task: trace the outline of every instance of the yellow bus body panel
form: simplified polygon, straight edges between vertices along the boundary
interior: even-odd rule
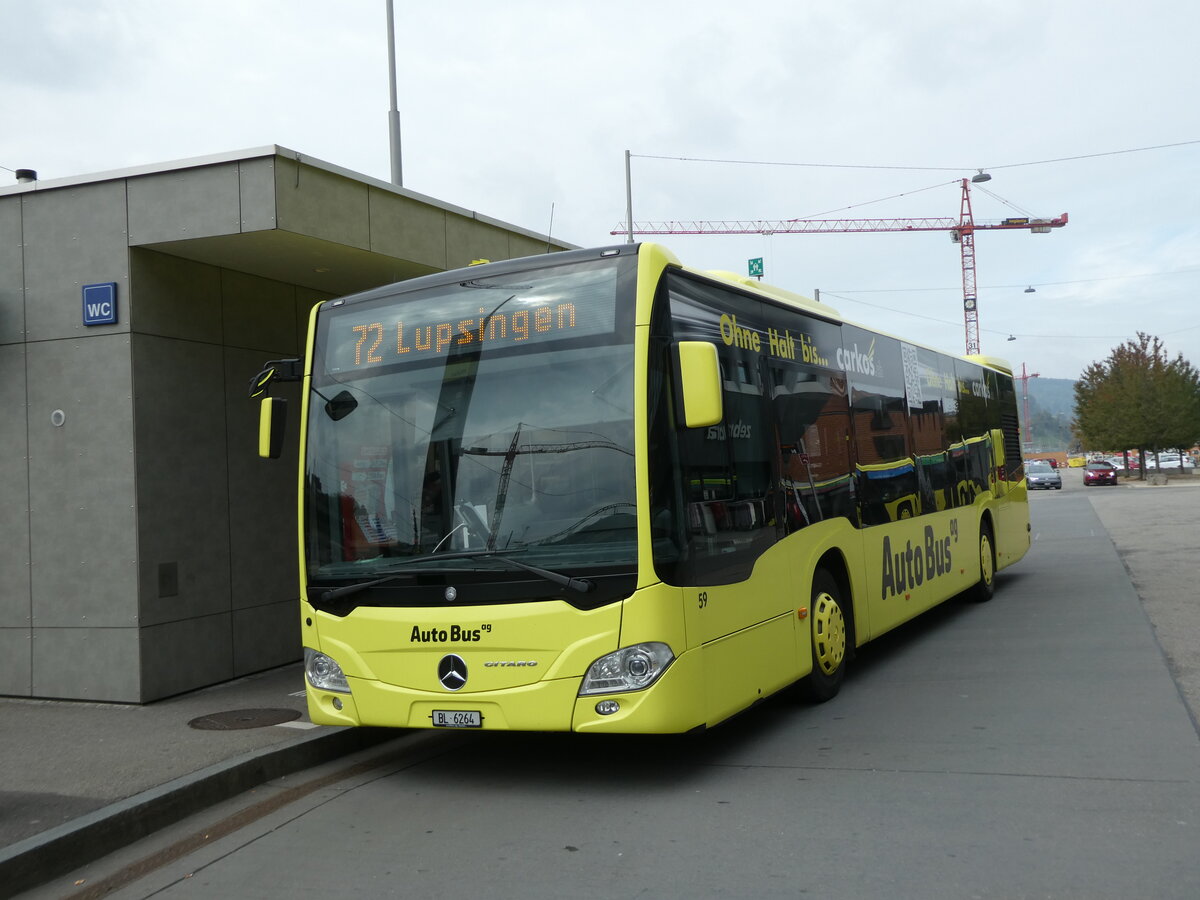
[[[316,724],[429,728],[434,710],[480,712],[483,729],[608,732],[673,733],[716,724],[810,673],[812,660],[809,608],[813,573],[824,559],[845,570],[857,644],[862,644],[976,583],[979,577],[979,528],[985,515],[994,523],[998,570],[1018,561],[1030,547],[1028,498],[1024,482],[1010,483],[1002,500],[989,491],[959,497],[966,505],[904,519],[896,502],[891,511],[899,520],[864,529],[843,518],[814,523],[784,538],[760,556],[748,577],[735,584],[687,587],[664,585],[656,574],[650,541],[639,540],[636,589],[628,598],[588,612],[553,601],[453,608],[361,607],[341,618],[300,603],[303,643],[336,659],[348,679],[350,694],[307,688],[310,718]],[[660,246],[644,243],[639,251],[634,384],[635,475],[639,534],[649,534],[647,367],[651,305],[663,270],[680,262]],[[676,657],[655,683],[640,691],[579,696],[583,675],[596,659],[619,648],[649,641],[667,642]],[[451,692],[437,680],[438,662],[449,653],[461,656],[468,669],[467,685]],[[302,390],[301,435],[308,434],[309,377]],[[306,372],[312,365],[315,307],[311,315]],[[603,700],[616,700],[619,710],[604,716],[595,707]],[[299,583],[307,584],[302,556]],[[304,521],[302,491],[298,528]]]

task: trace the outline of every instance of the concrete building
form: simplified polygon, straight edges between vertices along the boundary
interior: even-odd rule
[[[267,463],[256,456],[257,406],[245,396],[248,381],[266,359],[300,355],[309,308],[321,299],[467,264],[475,258],[506,259],[570,246],[275,146],[98,175],[0,187],[0,695],[144,703],[299,659],[295,420],[292,425],[290,458]]]

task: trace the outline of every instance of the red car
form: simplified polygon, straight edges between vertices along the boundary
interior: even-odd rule
[[[1087,462],[1084,473],[1084,485],[1088,486],[1100,484],[1117,484],[1117,470],[1111,463],[1101,460]]]

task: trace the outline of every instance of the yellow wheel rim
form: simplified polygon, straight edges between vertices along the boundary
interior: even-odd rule
[[[983,532],[980,539],[980,549],[981,579],[984,584],[990,585],[993,581],[994,571],[993,555],[989,535]]]
[[[812,619],[812,634],[815,662],[826,675],[832,675],[839,667],[845,655],[846,645],[846,634],[843,613],[836,599],[828,593],[822,592],[816,597]]]

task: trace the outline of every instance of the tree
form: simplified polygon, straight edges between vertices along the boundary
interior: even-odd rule
[[[1200,436],[1200,372],[1180,355],[1169,359],[1160,338],[1138,332],[1136,341],[1130,340],[1115,348],[1106,360],[1088,365],[1075,385],[1075,433],[1085,448],[1111,450],[1137,448],[1142,458],[1141,472],[1145,471],[1144,458],[1147,451],[1154,452],[1171,447],[1190,447]]]

